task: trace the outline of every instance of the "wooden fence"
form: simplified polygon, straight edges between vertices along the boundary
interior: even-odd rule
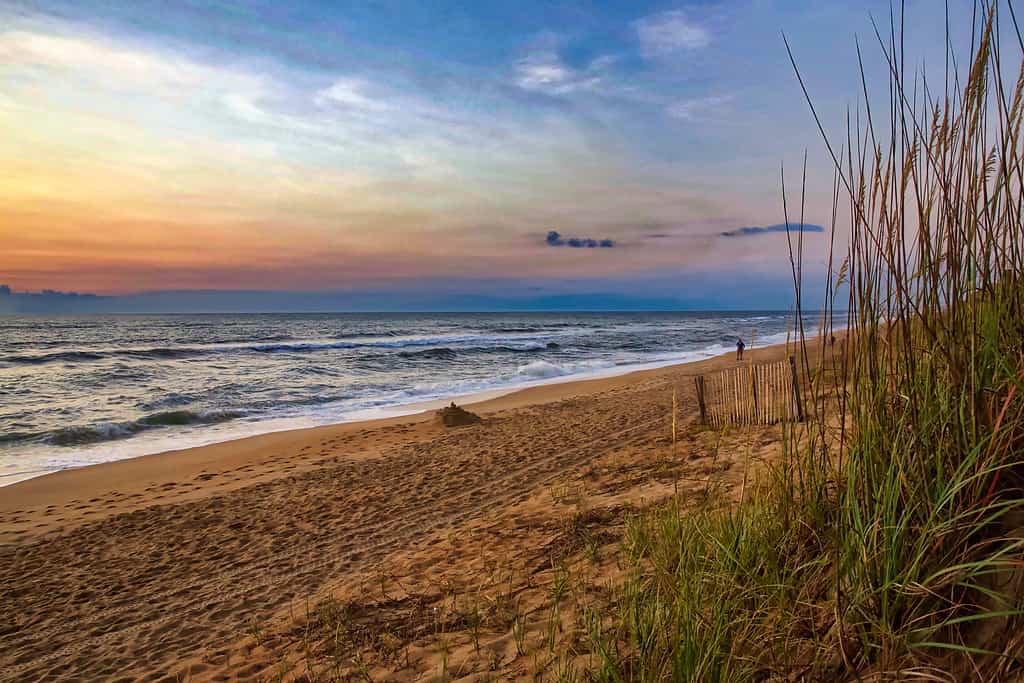
[[[717,426],[725,423],[750,424],[770,424],[793,419],[804,421],[804,409],[800,392],[799,376],[794,358],[790,356],[787,360],[761,365],[741,365],[707,377],[699,376],[695,378],[696,388],[702,423]]]

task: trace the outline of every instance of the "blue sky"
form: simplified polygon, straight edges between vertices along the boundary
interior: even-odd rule
[[[33,0],[0,7],[0,125],[22,133],[0,142],[0,226],[8,250],[0,258],[0,279],[22,290],[53,288],[112,293],[173,289],[377,290],[422,292],[423,282],[470,286],[522,296],[539,290],[549,297],[588,291],[623,294],[642,285],[654,296],[761,275],[785,305],[786,235],[776,230],[743,230],[782,223],[779,165],[786,163],[794,190],[805,150],[809,156],[807,222],[828,226],[831,197],[831,168],[782,44],[784,30],[829,130],[842,131],[846,109],[860,100],[854,36],[865,46],[866,68],[884,96],[886,71],[871,28],[871,16],[887,25],[889,3],[742,1],[704,2],[180,2],[85,0],[62,2]],[[941,70],[943,19],[940,2],[909,2],[908,61]],[[822,269],[828,234],[806,233],[809,272]],[[556,248],[545,237],[553,230],[570,239],[613,242],[614,248]],[[953,1],[954,40],[966,46],[971,6]]]

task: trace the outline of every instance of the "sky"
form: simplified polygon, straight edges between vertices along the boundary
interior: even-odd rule
[[[800,167],[807,153],[806,244],[808,273],[823,271],[830,223],[832,174],[827,155],[782,43],[784,31],[829,132],[840,130],[860,95],[855,38],[865,45],[867,74],[883,87],[886,75],[870,20],[889,21],[889,3],[809,0],[461,2],[339,1],[0,0],[0,222],[0,281],[19,291],[52,289],[113,294],[175,290],[387,291],[393,299],[456,291],[549,297],[601,292],[616,296],[701,296],[761,276],[781,308],[789,300],[780,168],[786,167],[791,221],[799,218]],[[942,59],[940,2],[907,2],[909,62],[935,65]],[[954,26],[969,26],[970,3],[951,1]]]

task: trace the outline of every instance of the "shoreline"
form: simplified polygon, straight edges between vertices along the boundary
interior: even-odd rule
[[[698,360],[664,364],[605,376],[563,379],[502,391],[497,396],[485,392],[404,406],[416,409],[374,418],[266,432],[197,446],[192,446],[57,470],[1,486],[4,494],[0,499],[0,519],[13,511],[36,506],[59,506],[92,499],[106,492],[136,491],[148,485],[159,486],[175,481],[206,476],[214,470],[268,462],[280,451],[297,451],[304,444],[317,439],[344,437],[363,432],[376,432],[404,425],[416,425],[435,435],[443,430],[433,427],[434,410],[453,400],[460,405],[473,406],[473,411],[485,416],[509,410],[591,395],[616,388],[627,387],[660,375],[683,372],[689,375],[725,364],[734,365],[734,351]],[[787,344],[779,343],[748,350],[744,362],[757,359],[758,355],[777,355]],[[0,544],[6,526],[0,522]]]
[[[527,380],[504,386],[499,386],[466,393],[426,398],[409,403],[403,403],[353,411],[349,417],[329,422],[318,422],[311,416],[273,417],[248,423],[231,422],[194,432],[154,433],[82,447],[79,452],[88,453],[91,449],[112,448],[115,454],[110,457],[91,462],[16,472],[0,476],[0,489],[8,490],[25,482],[64,472],[169,453],[177,453],[269,435],[350,424],[370,423],[381,420],[411,416],[421,412],[435,410],[453,401],[461,405],[475,405],[534,388],[606,379],[682,365],[697,363],[731,353],[717,354],[719,344],[680,353],[676,357],[595,369],[583,372]],[[777,334],[769,344],[756,348],[762,350],[782,343],[774,338],[789,335]],[[173,441],[187,441],[185,446],[173,446]],[[127,454],[117,456],[118,449]]]

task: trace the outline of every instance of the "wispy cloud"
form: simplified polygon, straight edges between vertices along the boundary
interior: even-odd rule
[[[724,96],[716,95],[704,97],[680,100],[672,103],[666,107],[666,112],[671,116],[678,119],[690,121],[707,119],[721,114],[733,100],[733,96]]]
[[[163,89],[168,93],[177,92],[190,97],[195,90],[226,89],[253,91],[261,89],[263,79],[256,74],[203,64],[177,55],[166,54],[152,49],[120,44],[89,36],[75,36],[14,30],[0,33],[0,63],[9,68],[40,68],[50,70],[75,72],[109,85],[129,85]]]
[[[639,41],[641,54],[646,57],[660,57],[683,51],[700,49],[710,45],[712,38],[710,31],[704,26],[692,20],[683,11],[670,11],[641,18],[633,24]]]
[[[597,57],[584,67],[575,68],[566,63],[559,54],[557,37],[546,35],[539,38],[527,54],[516,63],[514,80],[517,86],[525,90],[540,92],[552,95],[563,95],[576,92],[597,90],[605,83],[607,70],[616,60],[610,56]]]
[[[768,226],[759,226],[743,227],[727,231],[721,232],[719,236],[728,237],[741,237],[765,234],[769,233],[790,232],[807,232],[820,233],[824,232],[823,226],[812,224],[795,224],[780,224]]]
[[[381,111],[393,108],[385,99],[370,95],[371,84],[360,78],[343,77],[334,81],[330,86],[319,91],[314,96],[314,102],[319,106],[337,106],[345,108],[372,111]]]

